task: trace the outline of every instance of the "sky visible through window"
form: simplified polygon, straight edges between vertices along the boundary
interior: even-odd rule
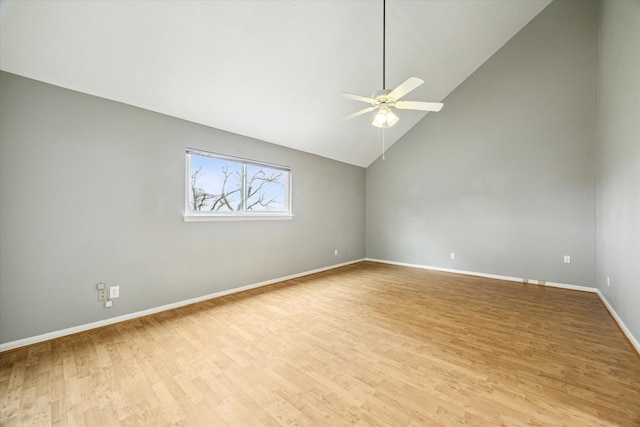
[[[188,153],[189,158],[188,201],[187,211],[191,212],[216,214],[269,212],[267,213],[288,213],[289,209],[288,192],[289,174],[288,170],[247,162]]]

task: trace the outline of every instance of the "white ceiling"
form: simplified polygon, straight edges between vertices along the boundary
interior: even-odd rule
[[[343,123],[339,119],[368,105],[337,96],[343,91],[369,96],[382,88],[382,0],[368,1],[46,1],[0,1],[0,66],[2,70],[79,91],[356,165],[366,167],[380,155],[377,129],[370,125],[373,112]],[[391,89],[413,75],[426,82],[404,99],[440,102],[547,5],[551,0],[439,0],[419,1],[387,0],[386,84]],[[425,116],[424,112],[398,110],[399,124],[385,132],[386,146],[390,146]]]

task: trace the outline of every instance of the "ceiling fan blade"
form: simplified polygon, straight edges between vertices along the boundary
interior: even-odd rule
[[[372,98],[362,96],[344,92],[341,92],[340,95],[346,98],[355,100],[372,104],[376,102],[376,100]]]
[[[399,99],[424,83],[424,81],[416,77],[410,77],[404,82],[396,88],[390,93],[389,92],[389,97],[395,99]]]
[[[394,106],[399,109],[406,109],[427,111],[438,112],[443,108],[443,103],[426,102],[408,101],[397,101]]]
[[[344,121],[348,120],[367,113],[377,108],[376,106],[372,106],[356,112],[341,119],[341,122]]]

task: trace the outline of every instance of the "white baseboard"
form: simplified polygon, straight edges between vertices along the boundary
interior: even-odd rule
[[[276,283],[301,277],[353,264],[364,261],[364,258],[346,262],[270,280],[214,293],[195,298],[182,301],[128,314],[94,322],[22,339],[0,344],[0,352],[2,352],[29,345],[97,328],[148,315],[181,307],[199,302],[269,285]]]
[[[364,260],[369,261],[415,268],[453,273],[466,275],[483,277],[488,278],[515,282],[533,284],[544,286],[548,286],[581,291],[596,293],[598,292],[598,288],[551,282],[543,282],[536,280],[520,278],[516,277],[506,276],[452,269],[429,266],[424,265],[399,262],[377,259],[367,258]]]
[[[635,338],[631,332],[624,323],[602,293],[598,288],[597,293],[604,304],[627,338],[634,347],[637,353],[640,354],[640,342]]]
[[[635,349],[640,355],[640,344],[615,311],[598,288],[551,282],[540,283],[540,281],[527,279],[526,283],[540,285],[587,292],[596,293],[603,302],[605,306]],[[450,269],[414,264],[383,260],[377,259],[367,258],[364,260],[375,262],[424,269],[447,272],[495,279],[525,283],[525,279],[521,278],[481,273]]]

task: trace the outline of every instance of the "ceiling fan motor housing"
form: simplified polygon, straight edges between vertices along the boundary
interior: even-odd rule
[[[382,90],[375,92],[372,96],[372,97],[376,102],[371,104],[375,106],[386,104],[387,105],[393,105],[395,102],[395,100],[389,97],[391,90]]]

